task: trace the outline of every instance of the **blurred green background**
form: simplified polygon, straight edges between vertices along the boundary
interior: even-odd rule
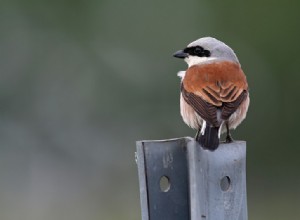
[[[187,68],[185,63],[172,57],[173,52],[183,48],[190,42],[204,36],[213,36],[225,42],[235,50],[249,81],[251,104],[247,119],[233,134],[235,139],[245,139],[248,145],[247,162],[248,206],[250,220],[300,219],[300,184],[299,159],[300,147],[298,141],[300,75],[299,71],[300,1],[219,1],[190,0],[186,1],[130,0],[126,1],[92,0],[80,1],[38,0],[0,0],[0,7],[0,212],[0,220],[80,220],[84,219],[97,220],[111,219],[140,220],[140,212],[137,170],[134,159],[135,141],[142,139],[163,139],[184,136],[193,136],[195,132],[184,124],[179,113],[179,80],[176,73]]]

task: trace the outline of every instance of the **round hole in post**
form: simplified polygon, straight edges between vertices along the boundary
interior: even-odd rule
[[[225,176],[221,179],[220,184],[220,186],[222,191],[228,191],[231,185],[231,181],[229,177],[230,176]]]
[[[160,179],[160,184],[159,182],[160,186],[160,190],[163,192],[168,192],[170,188],[171,185],[170,182],[169,178],[166,176],[162,176]]]

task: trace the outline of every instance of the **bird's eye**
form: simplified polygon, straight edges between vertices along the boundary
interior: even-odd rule
[[[209,50],[204,50],[203,53],[205,57],[210,57],[211,54]]]
[[[195,55],[201,55],[203,51],[204,50],[200,47],[195,47],[194,52]]]

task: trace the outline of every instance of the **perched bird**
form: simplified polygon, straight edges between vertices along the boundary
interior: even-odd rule
[[[218,148],[221,133],[227,131],[226,140],[228,143],[233,141],[230,133],[230,129],[234,129],[245,119],[249,104],[249,100],[248,84],[245,75],[242,70],[238,59],[233,50],[223,42],[211,37],[203,37],[189,44],[185,49],[177,51],[173,56],[177,58],[183,58],[188,65],[187,71],[180,71],[178,74],[181,78],[180,111],[184,122],[193,129],[197,129],[197,133],[195,138],[205,149],[214,150]]]

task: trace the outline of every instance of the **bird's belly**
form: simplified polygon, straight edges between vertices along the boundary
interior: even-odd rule
[[[180,95],[180,112],[184,122],[190,127],[194,129],[200,129],[202,125],[203,121],[203,120],[194,110],[184,99],[182,95]],[[235,112],[229,117],[228,121],[229,127],[230,129],[234,129],[245,119],[249,105],[250,100],[248,96],[241,104]],[[222,123],[221,133],[223,133],[226,131],[226,127],[224,123]]]
[[[241,104],[238,108],[230,117],[228,121],[229,123],[229,127],[230,129],[234,129],[245,119],[249,105],[250,101],[249,94],[247,97]]]
[[[180,112],[184,122],[190,127],[194,129],[200,129],[203,122],[203,120],[194,110],[184,99],[181,93],[180,98]]]
[[[250,101],[249,94],[247,97],[241,104],[233,114],[229,117],[228,121],[229,129],[234,129],[245,119],[249,105]],[[224,123],[222,125],[221,133],[224,133],[226,131],[226,127]]]

